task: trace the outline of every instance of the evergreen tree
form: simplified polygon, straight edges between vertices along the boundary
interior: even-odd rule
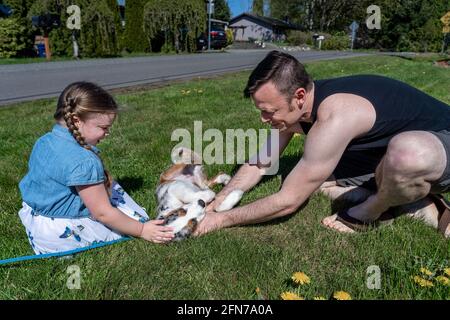
[[[252,7],[252,13],[253,13],[260,16],[264,16],[264,0],[253,0]]]
[[[214,13],[213,17],[216,19],[224,21],[229,21],[231,18],[231,11],[226,0],[214,0]]]
[[[17,30],[20,30],[21,36],[15,39],[17,47],[21,49],[16,52],[16,56],[31,56],[35,54],[33,49],[34,43],[34,37],[35,33],[32,27],[31,20],[27,17],[29,9],[33,4],[37,0],[4,0],[2,3],[10,7],[13,11],[11,18],[13,18],[16,25],[17,23]]]
[[[133,52],[142,52],[149,51],[150,47],[148,40],[144,33],[143,24],[143,17],[144,7],[148,0],[129,0],[125,2],[125,9],[126,23],[123,43],[126,49]]]
[[[71,0],[70,4],[78,5],[81,10],[81,29],[79,33],[78,41],[81,56],[112,56],[117,55],[117,40],[114,22],[114,17],[112,12],[105,0]],[[27,16],[36,15],[42,15],[48,13],[59,14],[61,21],[61,26],[58,28],[53,28],[49,34],[51,49],[53,54],[59,55],[70,56],[73,54],[72,40],[72,31],[66,27],[66,23],[68,16],[66,10],[69,3],[56,0],[36,0]]]
[[[181,2],[174,0],[149,0],[144,8],[144,32],[153,51],[157,51],[152,41],[158,38],[163,39],[164,44],[161,50],[166,52],[171,51],[184,51],[191,52],[196,50],[196,40],[199,34],[205,29],[206,23],[206,17],[204,4],[204,0],[186,0]]]

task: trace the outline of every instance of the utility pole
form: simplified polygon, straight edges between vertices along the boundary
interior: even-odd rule
[[[207,10],[208,14],[208,51],[210,51],[211,47],[210,48],[211,36],[211,15],[214,11],[214,1],[212,0],[208,0]]]

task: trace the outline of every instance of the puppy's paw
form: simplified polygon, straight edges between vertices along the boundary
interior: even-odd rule
[[[243,195],[244,191],[237,189],[228,194],[226,198],[224,200],[215,210],[216,212],[220,212],[229,210],[235,206],[241,199]]]
[[[215,183],[219,184],[226,185],[230,182],[231,178],[229,175],[225,174],[221,173],[223,174],[218,175],[215,180]]]

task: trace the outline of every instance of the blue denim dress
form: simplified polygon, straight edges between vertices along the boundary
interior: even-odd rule
[[[76,186],[89,185],[102,183],[105,178],[101,160],[97,155],[98,149],[92,146],[94,152],[81,147],[68,130],[68,129],[56,123],[52,131],[39,138],[34,146],[30,157],[27,175],[19,182],[19,187],[23,201],[19,215],[25,227],[28,238],[32,247],[37,254],[65,251],[83,247],[101,242],[119,239],[124,236],[93,219],[76,190]],[[114,181],[112,191],[111,204],[132,218],[139,221],[144,222],[148,220],[148,214]]]

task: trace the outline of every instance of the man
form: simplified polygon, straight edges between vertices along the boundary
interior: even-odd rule
[[[258,65],[250,76],[244,94],[253,99],[255,105],[261,112],[261,120],[279,130],[279,147],[280,155],[295,133],[306,134],[304,153],[298,163],[286,178],[278,192],[249,204],[223,213],[209,212],[199,225],[196,234],[202,234],[225,227],[263,222],[295,212],[317,189],[333,199],[357,195],[360,204],[326,218],[322,222],[325,226],[344,232],[365,230],[382,216],[389,216],[390,208],[402,206],[405,211],[414,212],[439,229],[446,237],[450,236],[450,208],[440,195],[450,189],[450,110],[449,106],[404,83],[386,77],[363,75],[316,81],[312,81],[302,65],[293,56],[273,50]],[[259,182],[265,170],[261,165],[244,164],[226,187],[219,194],[208,210],[214,209],[228,193],[235,189],[249,190]]]

